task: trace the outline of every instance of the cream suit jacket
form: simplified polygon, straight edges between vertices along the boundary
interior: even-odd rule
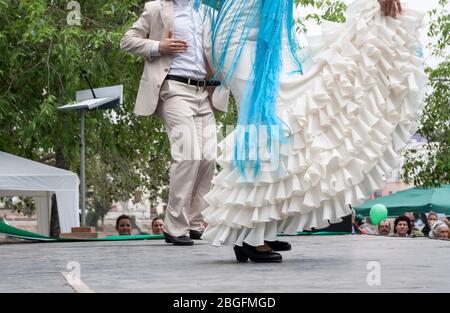
[[[144,11],[140,17],[133,25],[123,36],[120,43],[120,48],[125,51],[145,58],[145,67],[141,79],[135,106],[134,113],[138,115],[147,116],[154,115],[159,101],[160,88],[171,67],[172,58],[168,55],[155,57],[150,57],[150,48],[154,41],[160,41],[165,33],[169,30],[173,30],[173,1],[169,0],[158,0],[156,1],[146,2]],[[217,111],[226,112],[228,108],[229,89],[223,86],[214,89],[214,93],[210,97],[213,106]],[[208,71],[208,76],[212,78],[211,66],[212,50],[210,25],[206,18],[203,34],[203,44],[206,64]]]

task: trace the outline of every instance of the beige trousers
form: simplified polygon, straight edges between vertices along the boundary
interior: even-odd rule
[[[201,213],[206,207],[205,195],[210,191],[215,168],[217,139],[215,118],[208,97],[208,92],[203,88],[190,85],[171,80],[165,80],[161,87],[160,100],[158,107],[158,114],[162,117],[170,141],[172,161],[170,171],[170,185],[168,206],[166,210],[164,226],[166,232],[173,236],[189,235],[189,230],[200,230],[202,221]]]

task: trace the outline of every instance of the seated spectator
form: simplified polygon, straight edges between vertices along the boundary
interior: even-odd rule
[[[376,234],[375,230],[369,225],[373,225],[371,223],[370,217],[362,218],[364,217],[360,216],[361,222],[359,223],[359,227],[364,230],[365,230],[368,235],[374,235]]]
[[[368,234],[366,230],[365,230],[359,226],[362,222],[363,219],[361,215],[360,214],[356,215],[356,213],[353,208],[352,210],[352,234],[363,234],[367,235]],[[350,207],[351,209],[351,206]]]
[[[152,233],[155,234],[163,234],[163,226],[164,224],[162,219],[157,217],[152,220]]]
[[[411,232],[411,224],[409,218],[405,216],[400,216],[395,219],[394,224],[394,236],[402,237],[406,237],[410,236]]]
[[[422,234],[423,232],[424,236],[429,237],[429,234],[431,230],[432,225],[436,222],[438,218],[436,213],[431,211],[428,214],[427,218],[427,222],[423,229],[422,230]]]
[[[124,236],[131,235],[132,233],[132,223],[131,218],[127,215],[122,215],[118,217],[116,221],[116,229],[118,232],[120,236]]]
[[[447,224],[447,225],[450,229],[450,221],[447,216],[443,216],[440,220]]]
[[[415,216],[413,212],[406,212],[404,215],[410,219],[411,225],[411,236],[414,237],[424,237],[424,234],[416,227],[415,222]]]
[[[377,234],[383,236],[389,236],[391,233],[391,226],[390,222],[386,219],[379,222],[377,230]]]
[[[432,226],[429,235],[429,237],[435,239],[448,239],[449,237],[449,228],[447,224],[445,222],[441,221],[436,221]]]

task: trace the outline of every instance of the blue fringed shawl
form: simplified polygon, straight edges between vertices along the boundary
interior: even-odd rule
[[[241,174],[246,177],[246,168],[252,168],[255,178],[260,170],[261,165],[260,147],[265,144],[270,154],[271,161],[278,158],[273,145],[284,142],[283,135],[283,123],[276,114],[276,104],[278,95],[280,74],[282,67],[282,56],[283,32],[286,32],[292,59],[298,67],[298,71],[302,73],[302,64],[298,56],[299,45],[296,40],[293,13],[293,0],[204,0],[206,16],[211,19],[212,35],[212,43],[216,51],[213,55],[213,66],[217,68],[216,75],[223,73],[225,83],[231,79],[239,61],[248,37],[258,18],[260,22],[257,39],[257,48],[251,75],[246,87],[240,107],[234,151],[234,158],[235,164]],[[229,53],[228,46],[237,29],[238,25],[242,27],[238,46],[234,53],[230,68],[224,73],[224,65]],[[201,7],[201,0],[195,0],[194,5],[197,10]],[[225,14],[227,14],[228,27],[221,27],[224,21]],[[220,31],[221,41],[216,42]],[[246,6],[251,6],[251,10]]]

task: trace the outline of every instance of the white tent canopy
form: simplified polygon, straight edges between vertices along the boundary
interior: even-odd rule
[[[79,178],[75,173],[50,166],[44,164],[19,157],[0,151],[0,197],[26,196],[33,197],[37,209],[38,233],[48,236],[50,231],[51,205],[51,198],[55,193],[57,201],[59,221],[61,232],[70,232],[72,227],[79,227]]]

